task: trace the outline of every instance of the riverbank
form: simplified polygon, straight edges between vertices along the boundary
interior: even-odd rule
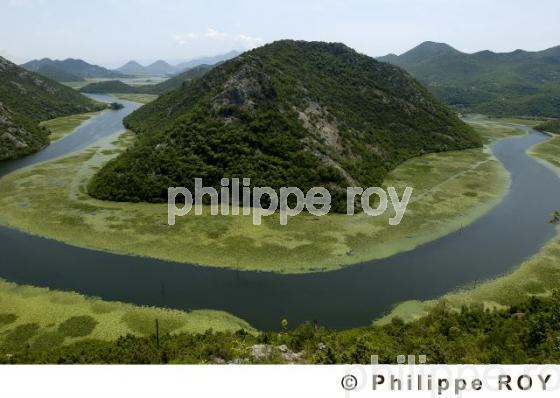
[[[532,156],[545,162],[545,164],[553,168],[560,176],[560,135],[554,135],[550,140],[544,143],[538,145],[531,149],[528,153]]]
[[[376,324],[385,324],[395,317],[399,317],[407,321],[417,319],[423,316],[436,306],[438,302],[444,301],[458,310],[463,306],[476,304],[491,309],[500,309],[521,303],[531,296],[549,296],[560,284],[560,227],[558,225],[556,237],[542,247],[539,252],[521,264],[511,273],[486,281],[475,281],[470,285],[449,293],[437,300],[423,301],[407,301],[398,305],[384,317],[377,320]],[[560,176],[560,161],[558,157],[560,150],[560,136],[556,136],[528,150],[528,154],[534,157],[553,170]],[[539,122],[531,120],[518,119],[507,122],[523,124],[531,127]]]
[[[216,331],[234,331],[243,329],[251,333],[255,332],[250,325],[240,319],[221,311],[203,310],[188,312],[149,307],[141,307],[118,302],[110,302],[88,297],[72,292],[53,291],[45,288],[17,285],[0,279],[0,353],[7,354],[29,346],[32,351],[39,351],[73,343],[86,339],[93,339],[110,341],[126,335],[146,336],[155,335],[155,323],[157,318],[160,334],[193,333],[203,333],[209,329]]]
[[[70,134],[79,126],[86,122],[92,117],[100,113],[98,112],[92,112],[90,113],[86,113],[62,117],[49,120],[40,123],[40,125],[48,128],[52,132],[49,138],[51,143],[58,141]]]
[[[152,257],[180,262],[247,270],[299,273],[334,270],[350,264],[387,257],[399,252],[406,251],[460,229],[483,215],[499,202],[509,185],[508,174],[488,150],[479,149],[425,155],[404,163],[388,175],[385,186],[396,186],[400,193],[405,186],[414,186],[414,193],[402,223],[395,227],[388,224],[389,215],[373,218],[360,214],[351,217],[333,214],[319,218],[304,215],[291,219],[287,226],[281,226],[276,216],[265,218],[262,226],[252,226],[252,217],[210,216],[207,211],[203,216],[190,215],[180,219],[174,228],[167,226],[167,204],[102,202],[87,196],[87,183],[100,166],[129,146],[134,136],[129,134],[107,138],[95,146],[73,155],[18,171],[1,179],[0,222],[28,233],[48,237],[74,245],[119,253]],[[489,123],[479,127],[489,140],[520,133],[512,129],[503,128]]]
[[[123,93],[125,94],[117,93],[113,93],[115,94],[110,94],[112,95],[118,99],[130,101],[139,103],[144,104],[151,102],[157,98],[158,98],[158,95],[150,94],[145,94]]]

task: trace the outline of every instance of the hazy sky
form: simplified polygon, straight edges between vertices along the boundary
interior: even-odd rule
[[[471,52],[480,50],[509,51],[517,49],[540,50],[560,44],[560,0],[338,0],[230,0],[182,0],[0,0],[0,55],[19,63],[35,58],[79,58],[113,68],[128,60],[151,61],[161,58],[172,62],[239,49],[248,49],[264,43],[286,38],[342,42],[366,54],[377,56],[392,52],[401,53],[426,40],[446,42],[463,51]]]

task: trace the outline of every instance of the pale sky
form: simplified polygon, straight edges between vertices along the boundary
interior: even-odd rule
[[[374,56],[403,52],[426,40],[445,42],[462,51],[471,52],[487,49],[503,52],[517,49],[538,50],[560,45],[560,0],[546,0],[315,0],[182,0],[0,0],[0,55],[18,63],[45,57],[60,59],[71,57],[110,67],[116,67],[132,58],[144,62],[162,59],[172,62],[250,48],[283,38],[342,42],[363,53]]]

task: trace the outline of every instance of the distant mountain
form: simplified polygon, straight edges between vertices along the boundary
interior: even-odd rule
[[[38,150],[48,144],[49,131],[39,126],[37,122],[57,117],[100,109],[104,106],[95,103],[72,89],[40,75],[26,70],[0,57],[0,160],[13,158],[25,155]]]
[[[163,76],[177,74],[199,66],[208,65],[214,65],[236,57],[241,53],[237,51],[232,51],[227,53],[214,56],[198,58],[189,61],[183,62],[175,66],[173,66],[163,60],[159,60],[147,66],[144,66],[135,61],[130,61],[115,70],[118,72],[129,75],[142,76]]]
[[[179,88],[184,84],[189,83],[193,80],[202,76],[214,67],[213,66],[207,65],[199,65],[167,80],[157,84],[136,86],[132,86],[118,80],[107,81],[91,83],[81,88],[80,91],[86,93],[104,93],[108,94],[113,93],[132,93],[155,94],[160,95]]]
[[[530,52],[519,50],[509,53],[495,53],[487,50],[472,54],[463,53],[446,44],[430,42],[426,42],[399,56],[392,54],[378,59],[404,68],[429,88],[437,96],[451,105],[470,111],[500,116],[509,115],[560,117],[560,46],[539,52]]]
[[[460,54],[461,53],[447,44],[427,41],[400,56],[400,57],[393,54],[387,56],[398,60],[401,62],[409,64],[421,63],[428,59],[436,57],[454,55]],[[386,61],[382,57],[378,60]]]
[[[53,60],[47,58],[30,61],[20,66],[30,71],[39,73],[46,68],[53,68],[78,77],[81,79],[88,78],[121,78],[126,76],[122,73],[113,71],[97,65],[93,65],[79,59]]]
[[[154,76],[161,76],[170,75],[176,73],[177,69],[166,62],[162,60],[159,60],[149,65],[144,68],[146,73],[146,74]]]
[[[342,44],[283,40],[260,47],[221,64],[187,86],[173,91],[144,106],[125,119],[125,125],[137,133],[138,137],[133,147],[106,165],[92,180],[88,192],[98,198],[121,201],[166,201],[168,186],[194,187],[194,178],[203,178],[205,186],[219,187],[221,177],[248,177],[254,186],[267,186],[277,190],[283,186],[294,186],[305,190],[317,186],[327,187],[332,192],[334,212],[346,209],[346,186],[378,186],[389,171],[405,160],[424,153],[469,148],[481,146],[481,138],[452,111],[436,99],[410,75],[400,69],[358,53]]]
[[[142,65],[135,61],[129,61],[124,65],[117,69],[115,70],[117,71],[124,74],[129,75],[141,75],[145,74],[145,69]]]
[[[64,71],[51,64],[37,64],[33,71],[43,76],[55,81],[62,82],[76,82],[85,81],[85,79],[70,73]]]
[[[177,69],[166,62],[162,60],[159,60],[147,66],[144,66],[135,61],[130,61],[116,70],[116,71],[130,75],[141,76],[163,76],[172,75],[177,73]]]
[[[175,68],[180,72],[184,71],[191,68],[201,65],[212,65],[220,63],[236,57],[242,53],[238,51],[231,51],[224,54],[213,56],[207,57],[203,57],[180,63]]]

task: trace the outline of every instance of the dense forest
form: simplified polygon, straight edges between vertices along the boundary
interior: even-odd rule
[[[443,301],[426,316],[408,323],[396,318],[386,325],[338,331],[307,323],[290,330],[252,334],[242,330],[235,332],[214,332],[210,330],[203,334],[161,334],[158,339],[155,332],[151,335],[123,337],[114,342],[89,340],[62,346],[53,339],[40,345],[30,344],[38,328],[31,324],[20,325],[2,337],[0,361],[4,363],[256,363],[300,363],[331,364],[354,363],[369,364],[372,354],[378,355],[381,363],[395,364],[397,355],[426,355],[428,363],[466,363],[485,364],[558,363],[560,359],[558,344],[560,340],[560,292],[556,291],[551,296],[544,298],[531,297],[517,306],[502,310],[491,311],[480,306],[463,307],[459,310],[451,309]],[[67,329],[87,335],[95,326],[95,322],[76,317],[71,320],[75,325],[61,325],[62,332]],[[17,317],[0,313],[0,322],[14,323]],[[279,321],[279,326],[287,327],[286,322]]]
[[[374,186],[381,183],[387,172],[406,159],[429,152],[463,149],[480,146],[482,141],[471,128],[458,119],[457,115],[429,94],[425,88],[401,69],[375,60],[340,44],[286,40],[273,43],[245,53],[216,67],[199,79],[194,79],[188,87],[173,91],[148,104],[125,119],[125,124],[140,136],[135,145],[115,160],[106,165],[90,184],[90,193],[96,198],[120,201],[166,201],[168,186],[184,186],[192,189],[195,177],[203,177],[205,185],[218,186],[222,177],[251,177],[254,186],[268,186],[278,190],[281,186],[296,186],[304,190],[317,186],[327,186],[333,195],[333,210],[340,210],[346,206],[345,190],[348,185]]]
[[[102,109],[104,105],[96,103],[72,89],[54,81],[21,68],[5,59],[0,57],[0,160],[9,159],[25,155],[38,150],[48,144],[49,131],[39,126],[39,122],[45,120],[67,115],[92,111]]]
[[[465,111],[497,116],[521,116],[560,117],[560,74],[557,67],[560,62],[560,46],[537,52],[530,52],[519,50],[509,53],[496,53],[489,51],[483,51],[472,54],[463,53],[446,44],[430,42],[426,42],[399,56],[392,54],[378,59],[404,68],[423,83],[437,96],[444,101]]]

